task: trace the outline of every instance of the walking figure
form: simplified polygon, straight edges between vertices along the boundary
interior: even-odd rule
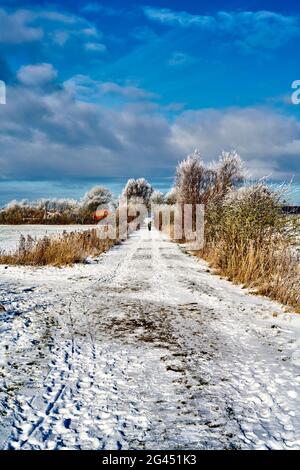
[[[152,224],[150,220],[148,223],[148,230],[151,231],[151,228]]]

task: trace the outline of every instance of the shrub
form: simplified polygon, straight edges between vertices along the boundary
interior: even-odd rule
[[[175,188],[172,193],[172,200],[180,203],[205,204],[205,245],[197,254],[208,260],[218,273],[227,277],[234,282],[238,282],[255,289],[255,291],[292,307],[300,312],[300,272],[297,251],[293,245],[299,242],[299,219],[287,216],[283,211],[284,199],[284,190],[275,191],[262,183],[237,188],[243,182],[244,174],[242,161],[236,152],[222,152],[218,162],[209,167],[205,165],[199,153],[196,151],[177,166]]]
[[[282,212],[281,194],[272,190],[263,184],[257,184],[252,186],[230,191],[225,197],[221,206],[207,211],[206,215],[205,236],[205,246],[200,254],[214,266],[220,274],[227,276],[230,280],[253,287],[260,293],[292,306],[296,309],[300,308],[300,275],[297,257],[291,247],[295,240],[294,237],[298,230],[291,219]]]
[[[170,205],[172,205],[176,204],[178,198],[177,196],[177,192],[175,187],[174,187],[166,194],[165,198],[165,202]]]
[[[12,224],[16,225],[25,224],[48,224],[52,225],[59,224],[65,225],[70,224],[94,224],[93,214],[96,209],[102,206],[113,208],[112,195],[110,191],[105,188],[99,187],[94,187],[86,194],[81,202],[73,199],[42,199],[32,202],[25,200],[19,202],[15,201],[10,202],[0,213],[0,224]]]
[[[105,210],[112,201],[112,193],[107,189],[106,188],[97,186],[97,187],[92,188],[91,190],[86,193],[82,201],[82,208],[86,209],[90,212],[95,212],[98,208],[104,206]]]
[[[143,178],[137,179],[129,179],[121,195],[128,200],[134,202],[134,200],[141,201],[147,206],[149,206],[151,196],[153,192],[152,186]]]
[[[159,191],[154,191],[152,195],[150,200],[151,204],[158,205],[164,204],[166,201],[165,197],[163,193]]]

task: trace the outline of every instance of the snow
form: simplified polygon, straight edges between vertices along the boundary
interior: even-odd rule
[[[300,315],[285,312],[279,304],[254,295],[212,274],[204,262],[186,253],[183,247],[171,242],[162,234],[144,227],[125,242],[100,257],[95,264],[77,265],[72,268],[32,268],[0,266],[0,303],[5,309],[0,314],[1,355],[2,367],[0,374],[0,447],[7,449],[298,449],[300,445]]]
[[[26,235],[31,235],[32,237],[41,238],[46,235],[51,235],[60,234],[64,232],[81,231],[88,230],[95,227],[94,226],[82,225],[0,225],[0,250],[15,250],[18,246],[19,240],[21,235],[28,236]]]

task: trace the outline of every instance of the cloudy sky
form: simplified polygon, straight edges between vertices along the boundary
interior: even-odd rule
[[[208,162],[214,160],[222,150],[238,149],[253,177],[267,175],[275,179],[300,179],[300,107],[291,103],[292,82],[300,78],[299,46],[300,34],[300,7],[295,1],[257,0],[236,1],[148,0],[144,2],[119,0],[97,1],[73,0],[52,1],[0,0],[0,79],[7,84],[7,105],[0,105],[0,179],[46,179],[87,178],[100,176],[127,176],[172,175],[177,161],[197,147]]]

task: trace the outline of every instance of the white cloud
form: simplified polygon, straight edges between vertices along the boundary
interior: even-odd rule
[[[36,25],[32,26],[31,22],[33,18],[31,12],[24,10],[19,10],[13,13],[9,14],[4,10],[0,8],[0,43],[11,44],[20,44],[26,42],[30,42],[40,40],[43,36],[43,32],[42,28]]]
[[[123,98],[129,101],[132,100],[154,99],[159,98],[155,94],[138,87],[130,85],[121,85],[114,82],[103,82],[91,79],[89,76],[79,74],[64,82],[64,88],[76,98],[83,98],[96,99],[105,95],[115,95]]]
[[[143,98],[152,99],[156,98],[158,96],[141,88],[135,86],[125,85],[120,85],[114,82],[105,82],[100,85],[102,92],[108,94],[114,94],[123,96],[127,98],[140,99],[145,99]]]
[[[193,15],[187,12],[183,11],[175,11],[167,8],[163,8],[145,7],[144,10],[145,15],[152,20],[168,24],[179,25],[185,27],[194,25],[199,26],[212,28],[215,24],[215,19],[211,16]]]
[[[31,14],[34,20],[35,19],[44,19],[49,21],[58,23],[62,23],[66,25],[70,24],[73,25],[78,23],[79,17],[75,15],[66,12],[62,13],[54,10],[49,10],[45,9],[47,10],[31,10]]]
[[[135,112],[123,107],[115,111],[105,107],[77,101],[64,89],[46,94],[37,88],[20,88],[9,88],[10,99],[5,107],[0,108],[0,118],[3,125],[0,129],[0,140],[1,150],[0,161],[2,177],[41,177],[92,176],[99,174],[108,176],[112,174],[121,175],[127,170],[133,174],[143,173],[148,165],[150,172],[168,163],[168,150],[167,137],[170,132],[167,120],[162,116],[156,116],[146,111]]]
[[[177,162],[195,148],[199,148],[209,162],[215,159],[223,149],[228,150],[237,148],[254,178],[270,174],[275,178],[300,178],[299,164],[300,146],[300,123],[296,118],[287,116],[269,108],[233,108],[221,110],[210,109],[183,111],[177,108],[177,118],[169,119],[166,109],[143,99],[145,91],[136,87],[122,86],[111,82],[105,83],[95,81],[85,76],[78,76],[66,82],[61,89],[21,86],[8,89],[7,105],[0,107],[0,144],[1,148],[0,161],[2,176],[14,178],[51,177],[90,177],[99,174],[107,176],[128,174],[141,175],[173,173]],[[116,109],[99,104],[92,104],[75,98],[78,94],[78,87],[82,96],[91,93],[115,93],[126,97]],[[38,84],[51,79],[52,67],[42,67],[37,74],[37,69],[28,69],[27,83],[35,77]]]
[[[32,86],[40,85],[52,82],[57,78],[57,72],[54,68],[52,64],[42,63],[40,64],[22,66],[17,73],[17,77],[19,81],[25,85]]]
[[[101,43],[89,42],[85,44],[86,51],[87,50],[93,52],[101,52],[101,53],[106,51],[107,49],[105,45]]]
[[[237,149],[245,160],[253,176],[258,177],[270,174],[277,178],[285,177],[289,178],[294,174],[300,177],[299,166],[300,144],[300,122],[294,118],[277,112],[269,108],[232,108],[225,110],[219,110],[207,109],[199,111],[188,111],[183,113],[172,126],[173,144],[184,152],[189,152],[198,147],[202,153],[212,160],[217,155],[224,149]]]
[[[79,99],[85,97],[95,97],[96,94],[99,94],[100,87],[99,82],[90,78],[89,76],[78,74],[65,81],[63,84],[63,86],[68,93],[75,98]]]
[[[108,7],[103,5],[98,2],[90,2],[92,3],[88,3],[80,10],[84,13],[92,14],[96,14],[100,13],[104,15],[111,16],[117,15],[122,13],[123,11],[119,9],[116,9]]]
[[[53,41],[54,43],[59,45],[60,46],[64,46],[66,42],[67,42],[70,36],[69,32],[65,31],[63,31],[57,30],[59,31],[54,31],[52,35]]]
[[[54,43],[63,46],[70,37],[81,38],[82,41],[87,40],[91,43],[91,38],[98,38],[102,36],[100,31],[89,21],[86,18],[66,12],[59,12],[54,9],[48,9],[33,8],[29,9],[18,9],[13,12],[9,12],[0,8],[0,43],[9,44],[18,44],[41,41],[43,39],[52,39]]]
[[[151,20],[167,25],[183,27],[195,27],[224,35],[226,34],[226,40],[244,48],[250,50],[261,47],[268,49],[273,49],[281,46],[285,44],[290,40],[300,35],[300,21],[298,16],[285,15],[270,11],[234,11],[230,12],[220,11],[213,15],[208,16],[198,15],[194,15],[184,11],[176,11],[165,8],[144,7],[144,14]]]

